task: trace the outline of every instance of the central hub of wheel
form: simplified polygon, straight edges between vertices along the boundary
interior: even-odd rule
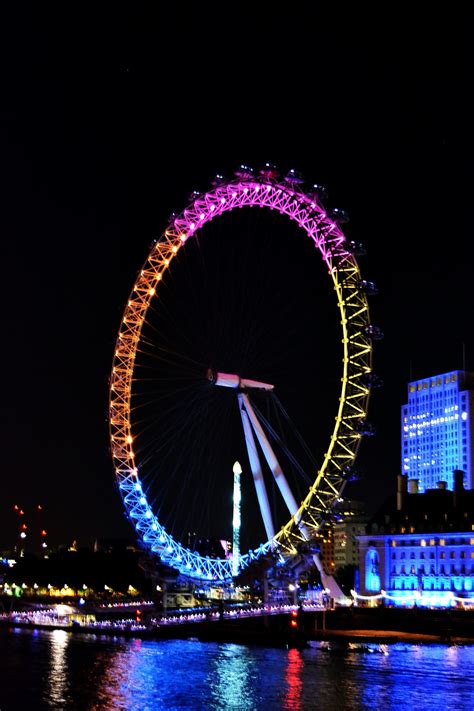
[[[232,388],[238,390],[260,389],[261,390],[274,390],[274,385],[262,382],[249,379],[245,379],[236,374],[231,374],[219,372],[209,368],[207,372],[207,377],[212,384],[218,386]]]

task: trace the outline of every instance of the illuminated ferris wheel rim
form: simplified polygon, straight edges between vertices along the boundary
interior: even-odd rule
[[[336,292],[342,327],[343,362],[342,385],[335,425],[323,463],[297,511],[273,538],[240,558],[241,568],[276,546],[284,556],[294,554],[298,545],[317,533],[323,522],[327,520],[344,487],[358,450],[367,413],[370,386],[367,379],[371,372],[372,350],[368,304],[365,289],[354,254],[348,249],[345,237],[338,223],[328,215],[315,194],[303,192],[297,182],[286,182],[264,176],[255,177],[244,172],[237,179],[220,182],[204,195],[197,195],[181,214],[173,216],[161,238],[154,245],[136,281],[125,309],[116,344],[111,377],[109,418],[112,455],[117,481],[127,513],[142,541],[166,563],[191,577],[210,580],[226,580],[232,578],[232,561],[204,557],[184,547],[167,532],[151,509],[141,483],[133,449],[133,439],[130,411],[135,356],[149,305],[164,274],[179,251],[205,224],[220,215],[238,208],[255,206],[276,210],[297,223],[313,241],[325,261]]]

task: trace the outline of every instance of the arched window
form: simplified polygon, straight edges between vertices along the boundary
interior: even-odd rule
[[[375,592],[379,592],[381,588],[379,569],[379,556],[376,550],[372,549],[369,549],[366,554],[365,567],[365,586],[367,591]]]

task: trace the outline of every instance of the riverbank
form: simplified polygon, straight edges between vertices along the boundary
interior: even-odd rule
[[[388,630],[334,630],[323,633],[315,634],[312,639],[319,641],[335,642],[392,644],[396,643],[419,644],[437,644],[442,643],[455,644],[470,644],[474,645],[474,639],[471,637],[434,634],[426,634]]]
[[[107,622],[92,625],[68,624],[45,624],[4,618],[0,623],[1,627],[52,630],[59,629],[78,634],[163,640],[170,639],[185,639],[275,647],[291,647],[302,648],[313,642],[327,642],[340,645],[356,643],[392,644],[396,643],[419,644],[474,644],[474,614],[464,611],[451,611],[411,610],[356,610],[349,613],[345,610],[299,613],[296,619],[289,615],[264,616],[244,619],[189,622],[179,624],[139,625],[123,625]]]

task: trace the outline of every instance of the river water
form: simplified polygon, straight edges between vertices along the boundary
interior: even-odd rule
[[[116,709],[143,711],[159,709],[238,709],[247,710],[298,709],[350,710],[381,709],[385,711],[410,709],[435,711],[439,709],[460,711],[474,708],[474,646],[418,645],[401,644],[360,646],[353,649],[311,647],[303,650],[267,648],[185,640],[154,641],[74,634],[62,630],[48,631],[0,629],[0,710],[77,709],[82,711]]]

